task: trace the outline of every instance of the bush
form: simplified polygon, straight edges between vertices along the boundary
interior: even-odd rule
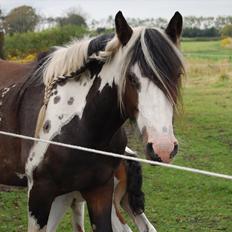
[[[11,36],[7,35],[5,39],[5,53],[6,57],[25,57],[25,55],[36,53],[48,50],[50,47],[62,45],[68,42],[74,38],[79,38],[83,36],[88,31],[84,28],[79,26],[70,25],[66,25],[67,26],[53,28],[39,32],[17,33]]]
[[[221,47],[226,48],[232,48],[232,38],[228,37],[227,37],[221,40]]]

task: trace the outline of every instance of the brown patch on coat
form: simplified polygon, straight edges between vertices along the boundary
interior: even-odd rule
[[[114,204],[115,206],[116,214],[118,218],[122,224],[126,224],[125,220],[121,214],[119,209],[120,207],[120,203],[126,192],[127,186],[127,176],[126,167],[124,161],[121,161],[121,162],[115,174],[115,176],[118,180],[119,181],[115,189],[114,194]]]
[[[113,183],[114,182],[110,181],[109,182],[102,186],[91,189],[91,191],[83,191],[82,194],[88,205],[89,210],[93,211],[95,215],[102,215],[104,214],[106,209],[109,208],[112,203],[113,187]]]
[[[124,95],[124,99],[123,99],[127,115],[128,115],[130,119],[135,119],[137,115],[138,111],[138,90],[135,85],[132,84],[127,78],[126,83],[125,91]]]

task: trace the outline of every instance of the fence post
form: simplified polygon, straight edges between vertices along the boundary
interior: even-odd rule
[[[4,45],[4,30],[2,29],[0,29],[0,58],[3,59],[4,57],[4,53],[3,49]]]

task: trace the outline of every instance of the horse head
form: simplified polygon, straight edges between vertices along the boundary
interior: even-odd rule
[[[153,28],[140,28],[132,29],[126,21],[121,12],[116,15],[115,21],[117,36],[120,42],[120,46],[117,59],[122,66],[122,71],[121,75],[124,75],[124,79],[121,79],[120,89],[121,93],[121,103],[123,112],[131,119],[135,120],[146,144],[146,153],[148,159],[169,163],[176,154],[178,150],[178,143],[173,131],[173,116],[177,106],[178,100],[180,96],[181,74],[184,73],[184,66],[179,49],[179,44],[182,27],[182,17],[177,11],[170,21],[165,31]],[[121,57],[127,57],[124,59]]]

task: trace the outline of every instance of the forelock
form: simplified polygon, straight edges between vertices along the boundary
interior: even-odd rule
[[[132,56],[131,65],[138,63],[140,69],[143,76],[147,77],[159,87],[169,99],[174,106],[177,104],[179,97],[180,99],[181,76],[180,74],[185,72],[184,64],[182,59],[182,55],[172,42],[168,38],[165,33],[157,29],[145,29],[141,35],[141,39],[136,42]]]

